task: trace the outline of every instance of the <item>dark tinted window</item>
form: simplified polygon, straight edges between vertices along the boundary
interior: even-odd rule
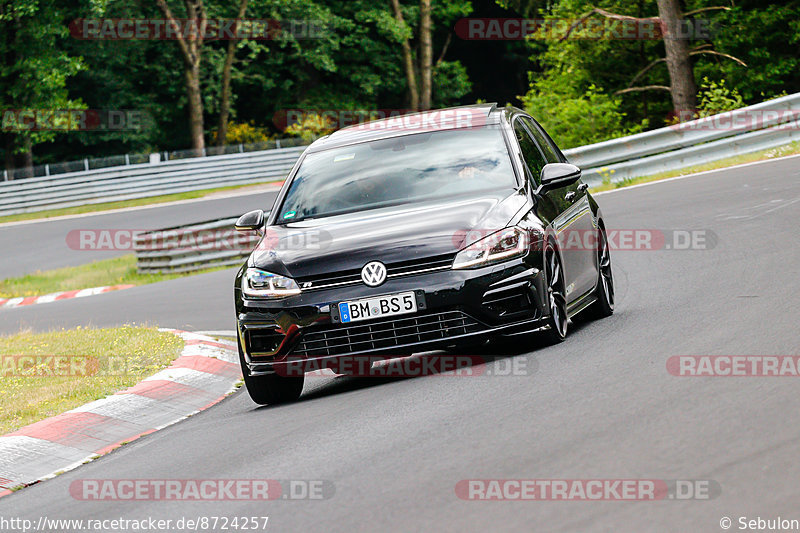
[[[541,171],[546,162],[542,154],[539,150],[530,134],[519,119],[514,121],[514,131],[522,152],[523,159],[527,165],[536,184],[539,184]]]
[[[412,134],[360,143],[309,154],[305,157],[291,185],[279,213],[278,222],[289,222],[410,203],[429,199],[455,196],[484,194],[488,191],[500,194],[513,191],[517,185],[507,147],[501,131],[492,127]]]
[[[522,117],[521,119],[533,135],[543,152],[546,158],[548,163],[557,163],[562,162],[560,155],[551,143],[552,141],[548,138],[546,138],[542,130],[528,117]]]

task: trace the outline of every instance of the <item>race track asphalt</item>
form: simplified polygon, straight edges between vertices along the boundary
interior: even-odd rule
[[[739,518],[799,518],[800,413],[796,378],[685,378],[668,374],[666,360],[675,355],[799,355],[800,248],[796,232],[800,216],[800,158],[791,158],[597,196],[610,229],[700,230],[715,237],[713,247],[698,250],[618,251],[613,255],[618,311],[607,320],[573,323],[567,342],[547,347],[537,338],[524,339],[506,360],[527,365],[528,375],[394,379],[309,378],[301,402],[258,409],[242,391],[203,413],[126,446],[94,462],[0,500],[0,517],[93,519],[270,516],[268,531],[720,531],[720,518],[731,517],[737,530]],[[228,329],[232,324],[229,273],[224,272],[75,301],[44,305],[30,315],[23,309],[0,312],[3,328],[15,329],[24,319],[42,329],[77,316],[100,325],[149,316],[160,325],[192,324],[200,328]],[[70,483],[83,479],[219,479],[258,478],[331,481],[336,493],[326,500],[255,502],[79,501],[70,496]],[[476,478],[713,480],[722,492],[709,500],[640,502],[534,501],[481,502],[460,500],[453,489],[460,480]],[[179,316],[163,322],[159,302]],[[37,322],[33,314],[52,315]]]
[[[132,250],[105,251],[74,249],[66,240],[72,230],[151,230],[222,218],[238,216],[250,210],[257,209],[270,210],[277,194],[274,190],[261,193],[191,201],[161,206],[154,205],[144,209],[120,211],[103,214],[4,225],[0,225],[0,248],[2,255],[0,262],[0,279],[30,274],[38,270],[49,270],[69,266],[75,266],[94,261],[132,253]]]

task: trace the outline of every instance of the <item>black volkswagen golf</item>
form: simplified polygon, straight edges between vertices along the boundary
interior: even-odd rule
[[[613,313],[614,293],[608,242],[602,212],[580,179],[581,169],[571,165],[535,119],[518,109],[485,104],[390,118],[342,129],[309,145],[292,169],[270,212],[250,211],[238,220],[236,230],[261,234],[261,241],[238,273],[234,289],[240,357],[246,386],[254,402],[265,405],[298,399],[305,377],[280,371],[290,361],[328,361],[350,356],[373,355],[397,356],[456,346],[475,345],[475,341],[540,331],[555,343],[566,338],[569,319],[585,310],[600,318]]]

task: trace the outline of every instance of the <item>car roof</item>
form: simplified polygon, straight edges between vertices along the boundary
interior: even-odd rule
[[[505,108],[498,108],[496,102],[455,107],[393,116],[346,127],[317,140],[309,146],[308,152],[316,152],[352,144],[418,133],[458,129],[499,123],[501,115],[510,111]]]

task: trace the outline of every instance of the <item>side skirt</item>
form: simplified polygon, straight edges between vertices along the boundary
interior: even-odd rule
[[[569,318],[573,318],[596,302],[597,299],[594,288],[592,291],[586,294],[568,306],[567,314]]]

